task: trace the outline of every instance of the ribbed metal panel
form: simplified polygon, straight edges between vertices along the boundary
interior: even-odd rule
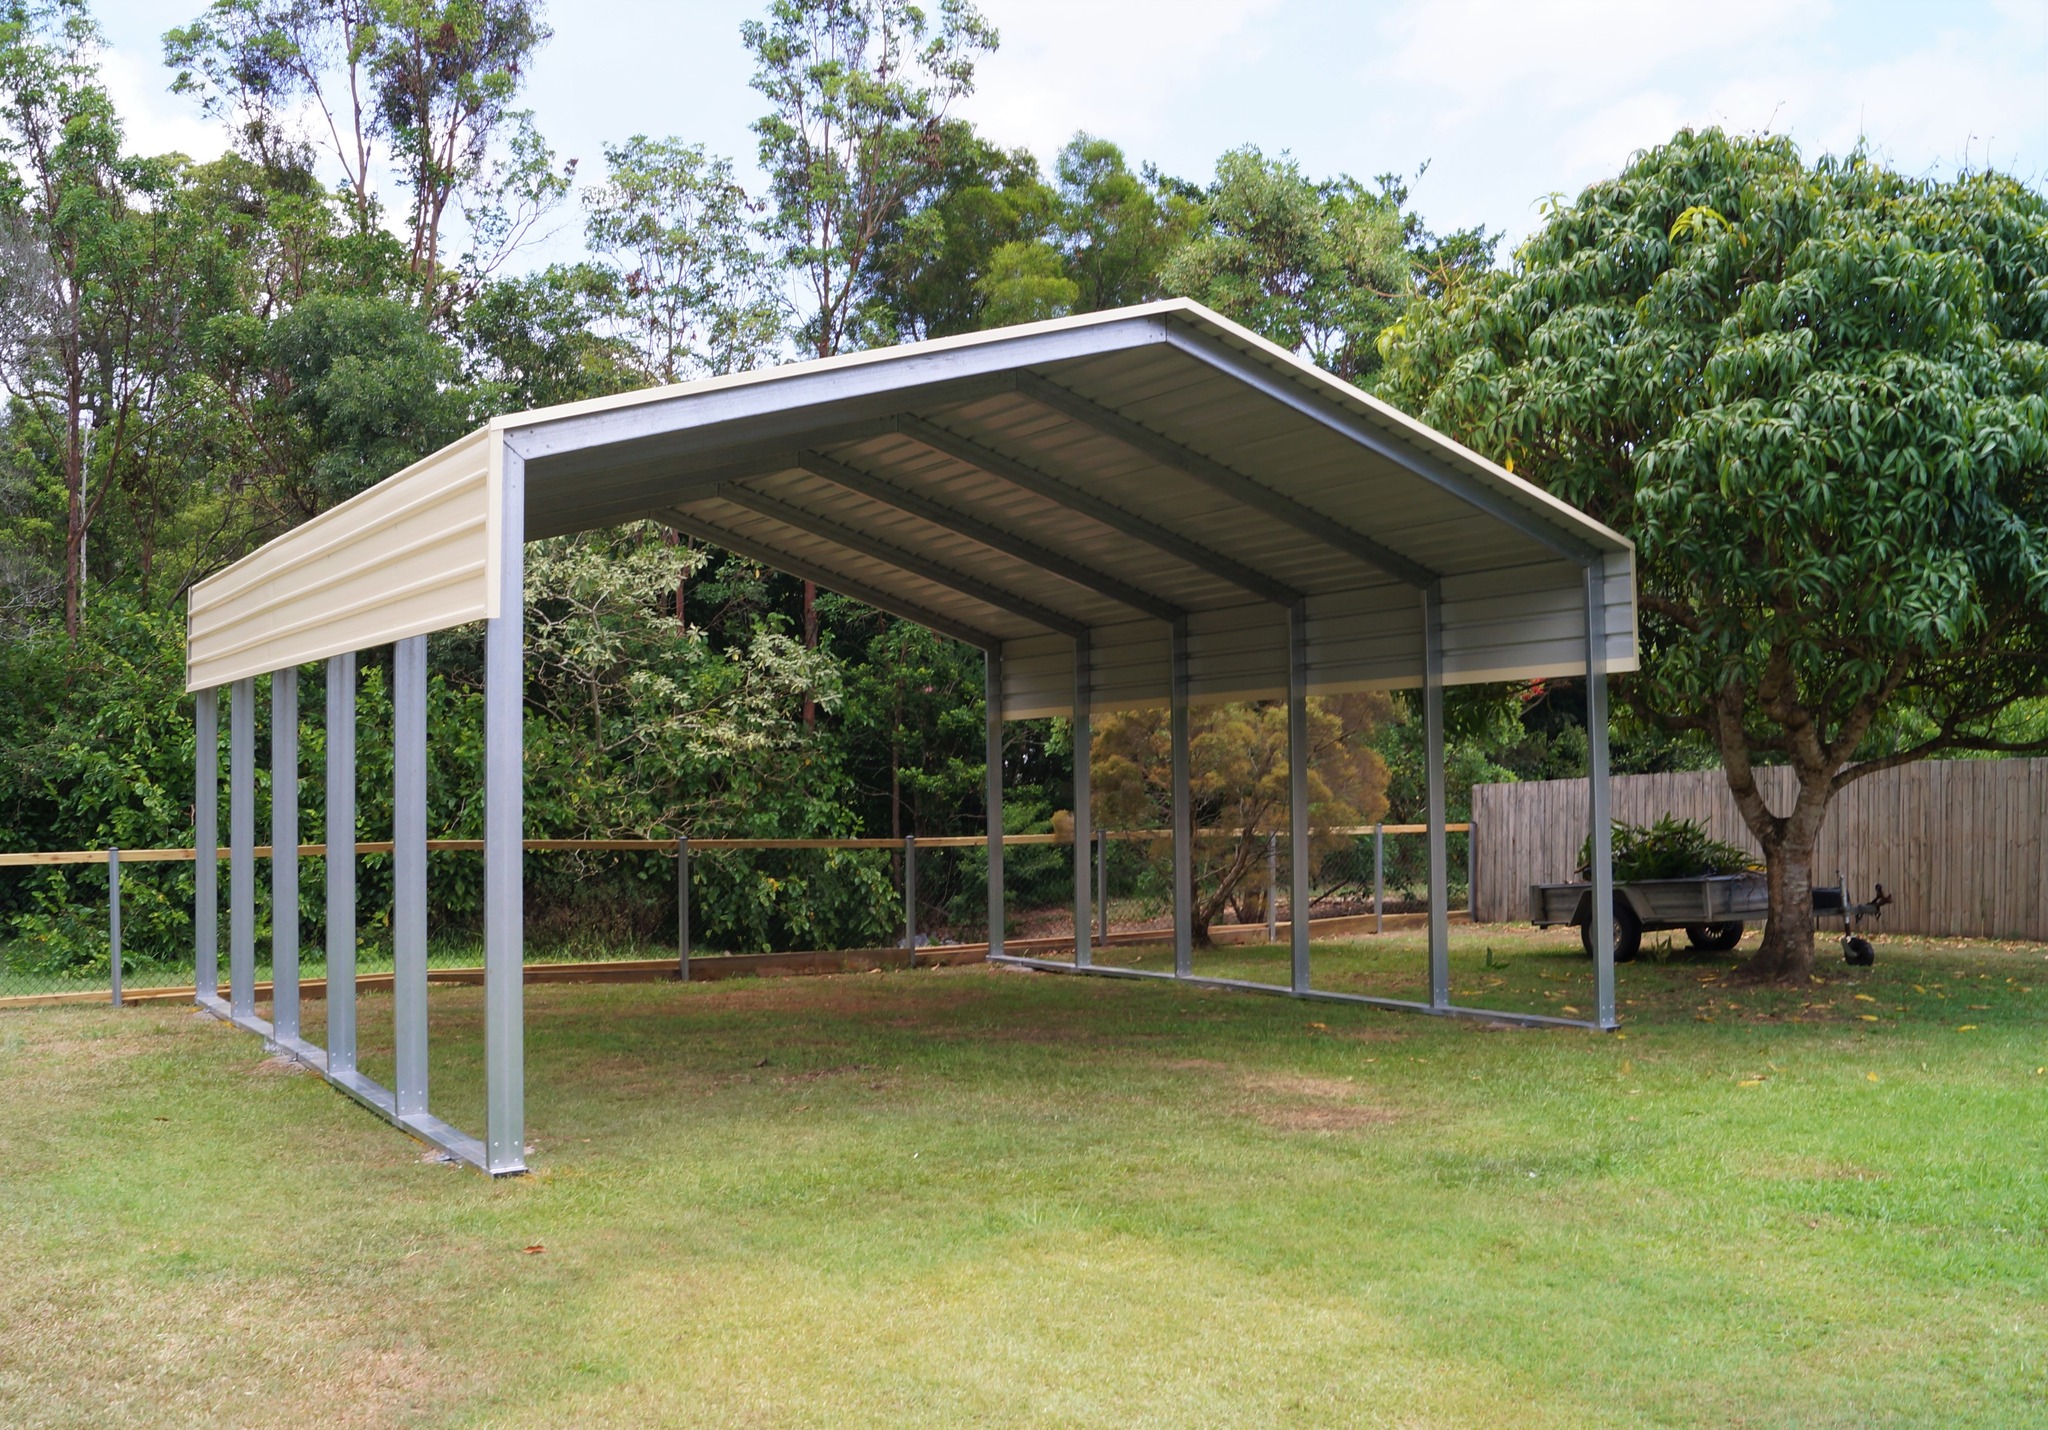
[[[1323,692],[1415,684],[1422,675],[1422,586],[1440,585],[1445,679],[1455,682],[1581,673],[1585,664],[1582,562],[1603,563],[1609,670],[1636,665],[1632,552],[1625,541],[1500,469],[1195,305],[1178,301],[667,388],[501,419],[492,428],[525,459],[527,532],[547,536],[664,512],[759,559],[867,594],[970,637],[1001,640],[1003,686],[1012,718],[1070,710],[1073,632],[1089,630],[1097,708],[1165,701],[1168,682],[1167,618],[1187,612],[1189,693],[1197,700],[1279,696],[1287,685],[1284,603],[1306,595],[1309,688]],[[395,511],[435,473],[478,467],[461,497],[483,512],[495,488],[478,463],[489,446],[478,434],[260,552],[194,592],[194,680],[206,683],[383,640],[481,615],[485,550],[469,506],[449,506],[432,541],[408,547]],[[346,541],[370,573],[395,542],[433,569],[375,577],[347,626],[309,641],[279,639],[288,606],[319,625],[316,546],[353,519]],[[415,611],[420,579],[453,595]]]

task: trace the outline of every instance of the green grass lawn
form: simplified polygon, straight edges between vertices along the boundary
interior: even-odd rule
[[[1530,1031],[1268,997],[977,968],[689,985],[537,986],[528,991],[530,1176],[495,1183],[443,1164],[312,1077],[266,1061],[257,1041],[172,1004],[0,1013],[0,1424],[283,1423],[858,1425],[947,1424],[2042,1424],[2048,1408],[2048,948],[1892,941],[1873,970],[1833,968],[1809,990],[1759,992],[1731,982],[1732,962],[1664,954],[1621,971],[1624,1034]],[[1509,1006],[1585,1009],[1591,981],[1566,938],[1495,927],[1459,931],[1454,986]],[[435,1108],[480,1131],[480,992],[435,990]],[[1420,940],[1407,935],[1317,950],[1319,986],[1398,992],[1420,978]],[[363,997],[366,1069],[389,1076],[389,998]],[[1201,971],[1278,977],[1283,950],[1206,954]]]

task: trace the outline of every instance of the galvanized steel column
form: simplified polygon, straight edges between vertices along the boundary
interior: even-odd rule
[[[1096,888],[1098,935],[1104,947],[1109,947],[1110,925],[1108,868],[1109,831],[1103,830],[1096,833]]]
[[[1266,941],[1271,944],[1277,941],[1277,908],[1278,894],[1277,871],[1277,832],[1269,832],[1266,855]]]
[[[1169,721],[1172,845],[1172,886],[1175,972],[1178,977],[1192,976],[1193,888],[1193,830],[1190,741],[1190,683],[1187,621],[1184,617],[1171,623],[1169,642],[1170,688],[1170,716]]]
[[[989,953],[994,956],[1002,954],[1006,919],[1003,835],[1003,723],[1002,659],[999,647],[985,649],[985,799],[987,819],[987,908]]]
[[[1374,865],[1374,890],[1373,901],[1376,935],[1383,934],[1384,900],[1384,821],[1375,822],[1373,851]]]
[[[356,662],[353,653],[329,658],[326,668],[326,820],[325,839],[327,992],[326,996],[328,1072],[333,1075],[357,1071],[356,907]]]
[[[393,646],[393,874],[394,896],[393,923],[395,1048],[394,1111],[401,1117],[428,1111],[428,1065],[427,1061],[426,754],[427,650],[424,635],[398,640]]]
[[[1085,630],[1075,637],[1072,725],[1073,757],[1073,851],[1075,962],[1079,967],[1092,965],[1090,888],[1091,884],[1092,825],[1090,767],[1090,707],[1092,703],[1091,651],[1089,634]]]
[[[272,818],[271,823],[272,859],[273,1035],[278,1041],[300,1037],[299,951],[300,923],[298,863],[298,720],[297,669],[285,668],[272,673],[271,687]]]
[[[254,886],[254,678],[234,681],[230,693],[230,753],[229,757],[230,851],[230,1013],[235,1018],[253,1017]]]
[[[1596,1014],[1601,1028],[1617,1027],[1613,935],[1613,892],[1611,842],[1603,567],[1596,563],[1588,566],[1585,575],[1587,661],[1586,724],[1589,747],[1589,835],[1592,891],[1590,912],[1596,979]]]
[[[523,944],[523,769],[525,472],[523,457],[505,446],[501,450],[498,543],[495,553],[498,615],[487,622],[485,636],[485,995],[486,1135],[488,1170],[494,1175],[524,1171]]]
[[[1431,586],[1424,591],[1424,700],[1428,885],[1428,957],[1431,1006],[1441,1008],[1449,1004],[1448,917],[1444,707],[1444,664],[1440,586]]]
[[[1306,601],[1295,601],[1288,611],[1288,745],[1289,753],[1291,989],[1300,993],[1310,988],[1310,939],[1309,918],[1311,869],[1308,778],[1309,770],[1307,690],[1308,668]]]
[[[195,715],[194,841],[195,851],[194,936],[195,942],[195,994],[197,999],[218,998],[218,795],[219,769],[217,688],[208,688],[197,692]]]

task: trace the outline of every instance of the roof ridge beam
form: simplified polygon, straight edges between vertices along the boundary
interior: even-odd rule
[[[1438,581],[1441,575],[1283,493],[1092,400],[1033,373],[1018,374],[1019,392],[1148,456],[1162,465],[1178,470],[1229,497],[1286,524],[1413,587],[1424,590]]]
[[[717,498],[858,553],[883,562],[1070,638],[1080,638],[1089,628],[1085,622],[1042,605],[1012,591],[773,496],[736,485],[719,487]]]
[[[1305,593],[1253,568],[1029,464],[920,417],[907,414],[898,420],[898,431],[926,447],[1081,515],[1272,603],[1289,607]]]
[[[1057,551],[824,454],[806,449],[798,453],[798,466],[811,475],[975,541],[1147,615],[1169,623],[1184,618],[1187,612],[1180,606]]]
[[[1285,406],[1354,441],[1420,477],[1433,486],[1496,519],[1565,558],[1581,565],[1600,562],[1610,552],[1590,541],[1578,539],[1543,520],[1540,513],[1461,475],[1428,451],[1376,429],[1354,413],[1345,411],[1334,398],[1304,390],[1299,383],[1289,382],[1264,363],[1220,341],[1174,323],[1168,323],[1168,343]]]
[[[679,531],[831,589],[873,607],[921,625],[937,633],[984,650],[1001,648],[1002,638],[835,572],[826,566],[794,558],[679,508],[667,508],[648,513],[650,518]]]

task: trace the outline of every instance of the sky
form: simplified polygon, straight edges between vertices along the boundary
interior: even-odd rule
[[[1988,164],[2048,186],[2048,0],[1193,0],[978,0],[1003,39],[957,110],[997,143],[1028,146],[1045,163],[1078,129],[1101,135],[1180,178],[1209,179],[1219,153],[1244,144],[1291,153],[1310,175],[1409,175],[1415,206],[1438,231],[1479,224],[1505,235],[1504,254],[1538,225],[1546,196],[1572,195],[1686,124],[1788,134],[1809,158],[1847,150],[1860,140],[1899,171],[1941,177]],[[754,175],[751,124],[762,108],[738,34],[741,21],[764,12],[765,0],[585,0],[550,7],[554,37],[540,55],[525,99],[557,153],[578,158],[584,179],[602,174],[602,143],[641,133],[703,143]],[[110,39],[103,72],[138,151],[216,155],[225,140],[190,100],[169,94],[159,35],[199,13],[204,0],[98,0],[95,9]],[[571,213],[523,261],[573,258],[581,247]]]

